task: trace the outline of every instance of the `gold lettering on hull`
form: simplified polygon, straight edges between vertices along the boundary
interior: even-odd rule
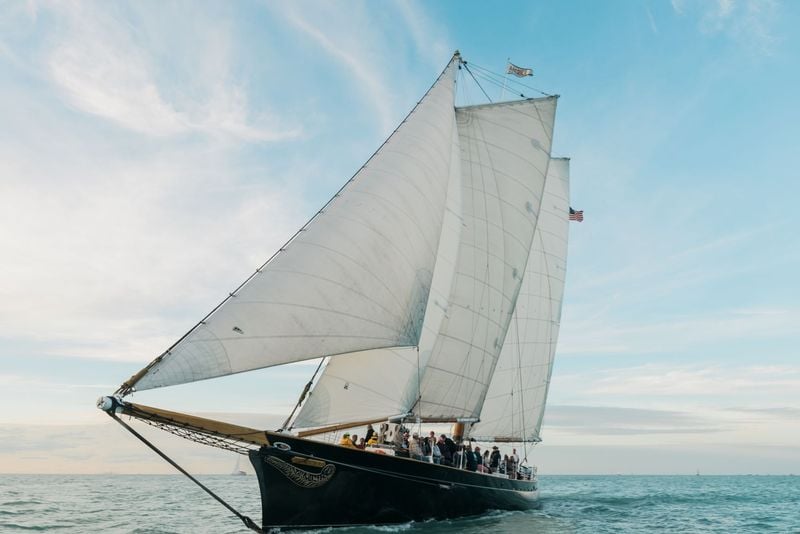
[[[311,465],[320,464],[323,466],[319,473],[313,473],[297,467],[289,463],[272,456],[265,457],[265,462],[272,466],[292,482],[297,485],[304,488],[316,488],[328,483],[335,473],[336,469],[335,465],[313,460],[306,462]],[[300,457],[295,457],[291,460],[296,463],[301,463],[294,460]]]

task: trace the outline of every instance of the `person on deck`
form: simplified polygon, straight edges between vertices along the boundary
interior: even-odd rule
[[[465,465],[467,470],[472,471],[477,471],[477,466],[478,466],[475,453],[473,451],[471,445],[467,445],[466,449],[464,450],[465,460]]]
[[[477,464],[477,472],[484,472],[487,470],[483,463],[483,457],[479,446],[475,446],[473,453]]]
[[[403,432],[398,428],[394,433],[392,440],[392,442],[396,450],[401,450],[404,446]]]
[[[493,446],[491,455],[490,456],[490,460],[489,467],[493,473],[498,471],[500,464],[501,459],[501,455],[497,446]]]
[[[415,432],[412,436],[408,441],[408,446],[409,454],[412,459],[421,460],[423,459],[422,451],[418,434]]]
[[[447,445],[446,441],[446,435],[442,434],[437,442],[437,446],[440,450],[442,458],[441,462],[443,465],[452,466],[452,462],[453,458],[452,453]]]
[[[454,441],[446,436],[447,435],[442,434],[442,438],[443,438],[446,446],[450,452],[451,458],[453,458],[458,449],[458,447]]]
[[[435,436],[431,442],[432,458],[434,464],[442,464],[443,458],[441,449],[438,445]]]
[[[375,434],[375,430],[374,430],[372,425],[368,424],[367,429],[364,440],[368,443]]]
[[[341,446],[353,448],[354,446],[349,433],[345,433],[340,440],[339,446],[340,445]]]
[[[517,464],[515,460],[516,455],[513,454],[508,457],[506,465],[506,473],[510,479],[516,479]]]

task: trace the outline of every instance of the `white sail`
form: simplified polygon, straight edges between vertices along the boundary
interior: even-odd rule
[[[302,428],[365,420],[413,411],[424,417],[447,419],[477,415],[504,339],[532,241],[549,159],[556,98],[534,100],[458,109],[454,150],[460,151],[460,172],[452,177],[436,268],[418,354],[410,351],[390,350],[371,351],[332,358],[292,426]]]
[[[334,424],[359,422],[382,419],[406,413],[408,401],[407,396],[409,383],[416,376],[418,367],[418,353],[416,347],[392,349],[378,349],[355,353],[339,355],[331,359],[304,403],[291,428],[298,429],[322,427]]]
[[[313,219],[282,250],[228,300],[133,381],[137,390],[183,383],[327,355],[333,355],[369,349],[418,345],[441,232],[452,154],[455,58],[405,121],[334,199]]]
[[[447,306],[447,312],[422,378],[421,404],[415,407],[415,413],[429,420],[478,417],[496,364],[504,342],[526,266],[540,208],[550,154],[557,97],[548,97],[515,102],[458,108],[456,114],[461,152],[462,182],[462,228],[455,275]]]
[[[292,428],[311,428],[343,423],[370,420],[407,413],[418,399],[421,370],[429,356],[447,308],[447,302],[453,278],[461,228],[461,178],[460,153],[454,113],[452,113],[452,137],[451,150],[454,155],[451,165],[446,207],[435,268],[421,336],[418,348],[379,349],[337,356],[329,361],[293,424]]]
[[[538,441],[552,369],[559,329],[566,271],[569,198],[569,159],[553,158],[549,167],[542,205],[530,255],[513,317],[480,416],[480,421],[473,426],[471,436],[482,441]]]

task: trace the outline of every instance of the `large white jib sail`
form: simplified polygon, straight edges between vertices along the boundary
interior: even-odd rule
[[[397,130],[332,200],[301,231],[254,276],[186,336],[121,388],[141,390],[189,382],[302,360],[383,347],[416,346],[420,337],[441,231],[451,165],[454,118],[454,74],[458,60],[454,57],[440,77]]]

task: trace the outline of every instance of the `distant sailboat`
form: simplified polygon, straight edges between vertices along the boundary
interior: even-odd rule
[[[248,474],[243,470],[241,469],[240,464],[240,460],[241,456],[237,454],[237,459],[236,464],[232,472],[231,471],[231,475],[236,476],[245,476]]]
[[[539,488],[536,473],[523,454],[518,469],[507,476],[412,459],[392,442],[413,424],[451,424],[455,442],[538,443],[559,329],[565,277],[569,215],[569,160],[551,156],[557,96],[455,107],[455,74],[469,67],[457,52],[433,85],[377,152],[295,236],[226,299],[166,351],[120,386],[114,396],[101,398],[97,405],[134,433],[116,414],[125,414],[188,439],[249,455],[261,489],[263,528],[382,524],[473,515],[492,509],[523,510],[537,506]],[[132,403],[124,398],[133,392],[185,383],[322,357],[326,365],[315,384],[312,376],[298,403],[302,408],[277,431],[260,430]],[[331,443],[337,432],[376,424],[374,452]],[[259,530],[250,519],[237,514],[250,529]]]

